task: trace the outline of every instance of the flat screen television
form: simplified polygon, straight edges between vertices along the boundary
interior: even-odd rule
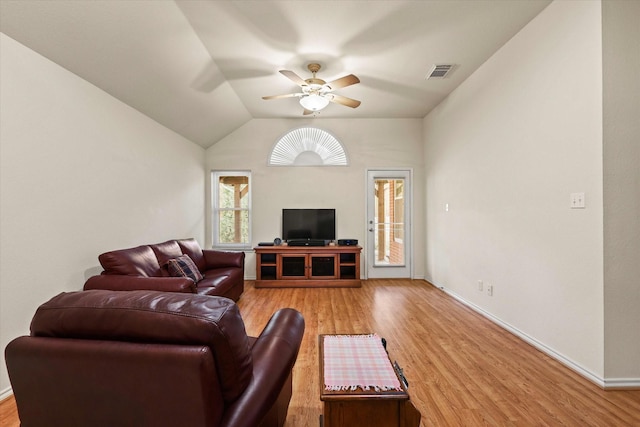
[[[282,209],[282,239],[286,241],[310,239],[313,240],[335,240],[335,231],[336,227],[335,214],[335,209]]]

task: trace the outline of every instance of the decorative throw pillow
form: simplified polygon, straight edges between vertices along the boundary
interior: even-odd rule
[[[191,258],[187,255],[183,255],[176,258],[167,261],[167,266],[169,274],[174,277],[187,277],[192,279],[196,283],[203,279],[202,275]]]

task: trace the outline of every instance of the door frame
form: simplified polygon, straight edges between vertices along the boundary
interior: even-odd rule
[[[409,278],[413,279],[413,256],[414,252],[412,235],[413,213],[413,168],[374,168],[365,170],[365,241],[364,250],[365,254],[364,258],[365,262],[364,274],[366,279],[371,278]],[[405,227],[404,234],[405,262],[404,266],[375,266],[374,257],[375,253],[373,232],[369,231],[372,225],[374,208],[373,185],[374,178],[400,178],[405,179],[405,194],[404,219]]]

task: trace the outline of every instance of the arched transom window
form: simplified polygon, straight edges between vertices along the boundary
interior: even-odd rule
[[[272,150],[268,163],[270,166],[335,166],[348,165],[347,156],[342,146],[338,140],[326,131],[317,128],[307,127],[303,127],[291,131],[286,134],[277,142]]]

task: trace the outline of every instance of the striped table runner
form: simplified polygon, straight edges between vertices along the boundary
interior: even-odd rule
[[[402,390],[401,386],[379,336],[375,334],[367,335],[328,335],[324,337],[324,375],[325,389],[330,391],[351,390],[356,390],[358,387],[366,391],[373,389],[377,391]]]

